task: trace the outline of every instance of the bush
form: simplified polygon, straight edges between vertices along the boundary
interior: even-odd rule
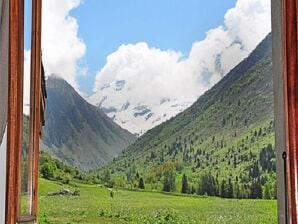
[[[40,172],[42,176],[46,179],[50,179],[54,178],[54,176],[56,168],[53,163],[49,162],[47,162],[41,166]]]

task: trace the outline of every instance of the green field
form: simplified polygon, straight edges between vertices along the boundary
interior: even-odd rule
[[[115,194],[112,199],[108,190],[95,185],[76,184],[68,185],[61,185],[44,179],[40,179],[39,216],[39,223],[75,224],[80,223],[88,224],[105,223],[114,223],[118,224],[127,223],[134,223],[139,224],[144,223],[148,224],[195,223],[209,224],[214,223],[229,223],[254,224],[265,223],[272,224],[277,223],[277,205],[275,200],[250,200],[222,199],[214,197],[208,197],[186,196],[178,194],[169,194],[157,192],[141,192],[122,190],[115,190]],[[71,190],[79,189],[81,196],[47,196],[48,192],[60,190],[62,188],[67,188]]]

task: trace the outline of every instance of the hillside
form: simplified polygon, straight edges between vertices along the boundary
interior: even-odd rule
[[[100,223],[119,224],[175,224],[179,223],[196,224],[212,224],[216,223],[229,224],[253,224],[251,223],[273,224],[277,224],[277,211],[276,206],[277,202],[273,200],[230,200],[211,197],[188,196],[180,194],[173,194],[156,192],[117,190],[113,198],[111,198],[109,192],[106,188],[95,185],[89,185],[76,182],[72,182],[62,185],[52,181],[41,179],[39,181],[39,223],[46,224],[60,224],[73,223],[96,224]],[[72,191],[79,191],[80,197],[62,196],[47,196],[48,192],[56,192],[62,189],[68,189]]]
[[[85,170],[93,169],[101,167],[114,158],[126,147],[136,139],[132,134],[118,126],[99,109],[89,104],[65,81],[51,75],[46,82],[47,88],[46,111],[45,115],[46,119],[45,126],[43,130],[41,149],[47,151],[53,156],[75,167]]]
[[[217,84],[203,95],[189,108],[175,117],[150,130],[138,139],[135,143],[130,146],[112,163],[106,167],[105,172],[111,171],[114,183],[119,185],[132,184],[136,187],[139,176],[143,177],[147,188],[169,191],[181,191],[181,183],[182,175],[186,174],[187,186],[187,192],[214,195],[225,197],[259,198],[263,197],[270,198],[275,196],[275,173],[273,103],[273,88],[271,43],[271,34],[269,34],[248,57],[233,69]]]

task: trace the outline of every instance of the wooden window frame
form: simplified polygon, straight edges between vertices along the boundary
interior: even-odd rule
[[[298,173],[298,58],[297,54],[298,50],[297,44],[298,38],[298,14],[298,0],[272,0],[273,30],[273,46],[275,106],[276,126],[277,168],[279,223],[294,224],[298,222],[298,216],[297,203],[298,197],[297,193]],[[14,224],[19,221],[32,221],[37,222],[37,205],[39,140],[44,107],[44,99],[40,88],[41,84],[40,74],[36,75],[41,72],[41,0],[33,0],[32,34],[31,77],[32,88],[30,94],[30,101],[34,102],[29,114],[33,115],[30,122],[30,139],[29,143],[35,158],[33,162],[32,168],[34,172],[33,178],[34,184],[33,195],[34,199],[33,216],[20,217],[20,163],[22,142],[23,86],[24,36],[24,0],[9,0],[9,80],[9,99],[8,112],[7,177],[6,224]],[[286,152],[286,169],[283,174],[281,153]]]
[[[42,0],[32,0],[32,24],[31,47],[30,89],[30,111],[29,134],[29,152],[28,156],[29,160],[28,172],[33,175],[28,178],[28,185],[32,194],[32,207],[29,215],[23,216],[21,214],[21,163],[23,124],[23,85],[24,63],[24,0],[9,0],[9,66],[8,81],[9,85],[8,92],[8,130],[7,157],[7,175],[6,198],[6,224],[12,224],[26,222],[33,222],[37,223],[38,197],[39,145],[39,141],[41,134],[41,127],[43,123],[44,103],[44,93],[41,88],[42,83],[41,46],[41,8]]]
[[[283,36],[283,76],[284,80],[285,120],[285,133],[286,149],[285,147],[286,155],[286,176],[287,182],[285,190],[287,194],[288,207],[286,208],[288,212],[286,215],[288,218],[287,223],[294,224],[298,223],[298,213],[297,209],[298,195],[298,147],[298,46],[298,31],[297,33],[298,25],[298,0],[283,0],[282,10]]]
[[[21,115],[23,114],[23,102],[19,99],[23,99],[23,67],[24,55],[23,51],[24,47],[24,2],[17,0],[9,0],[9,50],[8,97],[8,126],[7,160],[7,167],[6,210],[6,224],[14,224],[17,220],[19,212],[19,201],[20,189],[19,191],[20,182],[19,177],[20,163],[22,136],[21,129],[22,131],[22,119]]]
[[[273,50],[274,89],[275,101],[276,156],[277,162],[277,187],[278,209],[278,219],[280,224],[296,224],[298,220],[297,202],[298,198],[297,192],[298,170],[298,50],[297,46],[298,38],[298,17],[297,13],[298,9],[298,0],[272,0],[272,16]]]

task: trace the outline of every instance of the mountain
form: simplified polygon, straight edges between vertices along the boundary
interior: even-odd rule
[[[168,98],[160,97],[157,101],[152,99],[149,95],[147,102],[144,102],[136,97],[134,97],[130,100],[128,99],[131,94],[129,92],[125,87],[125,80],[120,80],[102,88],[87,98],[88,102],[100,108],[116,123],[122,127],[137,135],[142,135],[148,130],[158,125],[176,115],[184,110],[192,104],[192,102],[182,102],[175,98]],[[123,99],[126,95],[128,98],[120,102],[119,99]]]
[[[46,117],[45,127],[43,128],[43,132],[41,148],[49,153],[53,156],[69,164],[84,170],[99,168],[117,156],[126,147],[137,139],[131,133],[117,125],[98,108],[88,103],[64,80],[50,75],[46,82],[47,88],[46,111],[45,117]]]
[[[262,190],[267,189],[267,195],[275,196],[275,155],[274,151],[273,88],[271,34],[269,34],[256,48],[251,54],[233,69],[211,89],[203,94],[193,105],[173,118],[148,131],[129,147],[114,161],[103,170],[113,173],[117,173],[117,177],[121,174],[130,184],[135,176],[142,176],[148,189],[172,191],[180,191],[182,175],[186,174],[191,192],[198,192],[202,194],[216,195],[226,197],[249,197],[253,198],[262,197]],[[168,185],[169,180],[177,184]],[[173,178],[171,171],[175,174]],[[172,190],[169,186],[174,186]]]

